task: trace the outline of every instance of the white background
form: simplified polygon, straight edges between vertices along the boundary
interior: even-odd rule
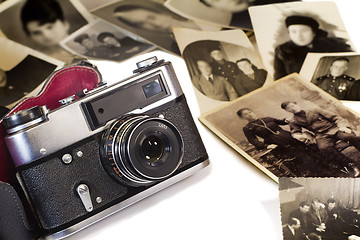
[[[219,139],[201,124],[197,119],[199,112],[192,86],[184,63],[180,58],[157,51],[157,57],[170,60],[173,64],[192,111],[193,115],[210,157],[211,165],[195,175],[135,204],[96,224],[68,238],[69,240],[128,239],[166,240],[203,239],[255,239],[278,240],[282,239],[278,194],[278,185]],[[338,7],[350,36],[357,49],[360,49],[360,2],[356,0],[337,0]],[[137,58],[121,66],[111,63],[96,62],[107,81],[112,82],[131,75],[131,71],[135,66],[135,62],[144,58]]]

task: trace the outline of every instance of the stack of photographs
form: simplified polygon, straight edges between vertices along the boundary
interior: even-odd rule
[[[247,34],[240,30],[230,30],[213,32],[179,28],[174,28],[174,33],[180,50],[188,68],[201,111],[200,121],[222,139],[276,182],[279,177],[356,177],[360,176],[360,166],[357,162],[360,158],[360,132],[358,128],[360,118],[357,114],[344,106],[339,100],[360,100],[360,88],[357,64],[357,56],[354,52],[354,47],[350,40],[335,4],[330,2],[293,2],[252,7],[249,10],[254,29],[257,44],[254,48]],[[259,56],[255,48],[259,49]],[[303,71],[305,76],[299,75]]]

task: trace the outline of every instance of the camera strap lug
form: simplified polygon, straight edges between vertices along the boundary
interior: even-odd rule
[[[79,196],[87,212],[91,212],[93,209],[93,205],[91,199],[89,187],[85,184],[80,184],[76,189]]]

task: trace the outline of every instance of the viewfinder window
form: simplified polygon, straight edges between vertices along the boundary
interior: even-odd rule
[[[153,81],[148,83],[143,86],[142,87],[143,90],[146,97],[147,98],[149,98],[158,94],[164,91],[161,85],[159,80],[157,79]]]

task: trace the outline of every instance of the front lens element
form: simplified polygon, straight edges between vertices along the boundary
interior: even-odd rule
[[[146,161],[147,161],[151,164],[155,164],[156,163],[160,160],[164,153],[165,149],[165,144],[162,138],[165,135],[163,135],[159,132],[155,132],[150,134],[141,142],[140,143],[140,147],[143,155]]]

